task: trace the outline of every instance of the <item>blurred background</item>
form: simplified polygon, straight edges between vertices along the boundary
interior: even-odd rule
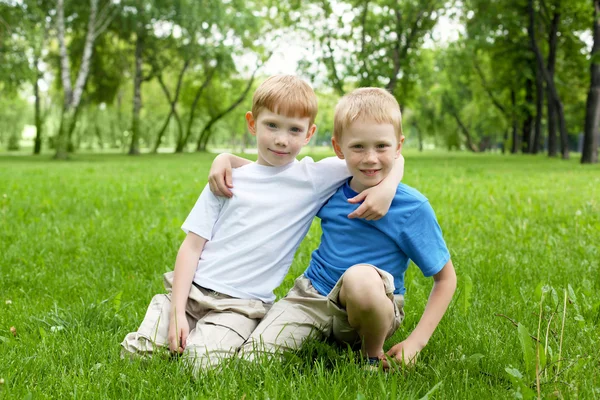
[[[326,149],[331,139],[334,107],[340,96],[358,86],[383,86],[396,96],[403,110],[406,147],[427,151],[437,149],[454,151],[543,154],[553,157],[580,158],[582,162],[597,162],[600,77],[597,49],[600,45],[599,0],[352,0],[274,0],[197,0],[0,0],[0,154],[50,154],[62,160],[74,152],[127,153],[218,151],[252,152],[254,138],[247,133],[243,114],[251,108],[252,91],[267,76],[279,73],[299,74],[313,85],[319,97],[318,131],[308,150]]]

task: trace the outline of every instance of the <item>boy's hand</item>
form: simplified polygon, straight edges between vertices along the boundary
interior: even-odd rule
[[[358,208],[348,215],[348,218],[362,218],[366,220],[377,220],[385,216],[388,211],[395,196],[397,185],[390,187],[382,184],[370,188],[363,191],[353,198],[347,200],[351,203],[362,203]]]
[[[390,349],[386,354],[390,357],[394,358],[399,361],[406,365],[411,365],[415,364],[418,354],[422,350],[422,346],[408,339],[397,344]],[[386,360],[384,360],[384,367],[389,368]]]
[[[169,351],[180,354],[182,353],[186,346],[186,341],[189,334],[189,324],[186,317],[184,312],[181,316],[172,312],[169,327],[168,339],[169,345]]]
[[[233,187],[232,180],[232,166],[228,154],[220,154],[214,159],[209,172],[209,186],[212,193],[217,196],[232,198],[233,194],[230,189]]]

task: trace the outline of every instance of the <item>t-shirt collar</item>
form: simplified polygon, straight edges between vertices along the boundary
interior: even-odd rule
[[[354,197],[358,195],[359,193],[353,190],[350,186],[350,182],[352,178],[351,176],[344,184],[343,189],[344,195],[349,199]]]

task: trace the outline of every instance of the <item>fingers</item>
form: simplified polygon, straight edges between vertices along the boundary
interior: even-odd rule
[[[232,171],[231,169],[227,169],[225,172],[225,183],[228,188],[233,188],[232,179]]]
[[[380,212],[376,210],[371,209],[369,203],[363,202],[358,208],[348,215],[348,218],[352,219],[355,218],[360,218],[371,221],[372,220],[379,220],[385,215]]]
[[[227,176],[225,176],[224,179],[219,179],[217,182],[218,191],[222,194],[219,195],[230,198],[234,195],[233,194],[229,188],[232,187],[231,183],[227,183]],[[231,177],[229,177],[229,178],[231,182]]]
[[[168,338],[169,346],[169,350],[174,353],[182,354],[186,346],[187,334],[184,330],[180,330],[175,334],[170,334]]]
[[[368,193],[367,191],[363,191],[356,196],[350,199],[348,199],[348,202],[353,203],[358,203],[362,202],[366,198]]]
[[[177,337],[174,335],[169,335],[169,350],[172,352],[177,352],[179,348],[178,341]]]
[[[364,203],[362,203],[358,208],[348,215],[348,218],[352,219],[355,218],[363,218],[363,213],[364,215],[368,208],[368,206]]]
[[[215,175],[211,174],[209,177],[209,186],[212,193],[216,196],[226,197],[231,198],[233,194],[230,189],[233,187],[232,180],[232,175],[231,170],[226,170],[224,175]]]
[[[180,341],[180,354],[186,348],[188,332],[182,330]]]

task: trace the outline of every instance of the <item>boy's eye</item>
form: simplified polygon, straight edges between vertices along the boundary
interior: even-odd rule
[[[383,149],[389,147],[389,145],[387,144],[378,144],[377,147],[379,149]]]
[[[360,144],[354,144],[356,145],[352,145],[351,148],[356,149],[361,149],[364,147]]]
[[[276,128],[277,126],[276,124],[271,122],[267,122],[267,126],[270,128]]]
[[[302,131],[301,129],[297,127],[293,127],[292,129],[291,127],[291,132],[296,133],[301,133]]]

